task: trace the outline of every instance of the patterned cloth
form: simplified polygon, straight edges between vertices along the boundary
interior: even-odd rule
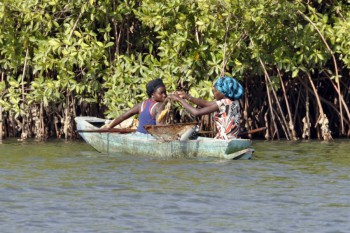
[[[217,134],[215,138],[227,140],[228,139],[237,138],[238,136],[239,131],[240,111],[240,106],[238,101],[233,101],[227,98],[226,98],[216,101],[216,102],[219,108],[219,111],[214,113],[214,117],[213,117],[217,130]]]

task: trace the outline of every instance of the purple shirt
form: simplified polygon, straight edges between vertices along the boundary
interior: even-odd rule
[[[148,133],[144,128],[143,126],[146,125],[156,125],[156,120],[154,115],[153,117],[152,111],[153,107],[154,107],[159,103],[153,100],[149,99],[145,101],[144,101],[141,106],[141,111],[139,115],[139,122],[137,130],[137,132],[148,134]]]

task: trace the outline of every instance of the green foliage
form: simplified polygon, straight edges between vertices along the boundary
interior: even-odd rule
[[[133,0],[102,1],[34,0],[0,1],[0,67],[5,79],[0,86],[0,103],[6,111],[13,111],[19,116],[24,112],[23,104],[63,104],[68,96],[74,96],[79,104],[86,103],[100,103],[100,98],[108,110],[104,113],[109,117],[115,117],[128,108],[146,98],[145,84],[152,79],[159,77],[163,78],[169,92],[188,86],[192,95],[197,97],[212,98],[211,87],[216,78],[223,74],[233,76],[240,80],[244,78],[254,78],[263,74],[262,61],[269,72],[275,73],[277,67],[283,74],[293,79],[305,71],[312,72],[316,70],[325,69],[333,73],[329,66],[331,56],[315,27],[321,32],[339,61],[348,69],[350,64],[350,10],[347,4],[336,1],[331,6],[323,3],[311,3],[307,5],[301,1],[274,0],[268,1],[261,0],[249,1],[227,0],[223,1],[203,0],[175,1]],[[273,79],[275,89],[279,88],[279,79]],[[314,25],[307,21],[300,13],[310,18]]]
[[[339,56],[339,58],[349,70],[350,66],[350,13],[348,10],[345,14],[346,18],[340,17],[342,18],[335,18],[334,21],[334,26],[333,28],[329,28],[326,32],[333,46],[334,50]]]

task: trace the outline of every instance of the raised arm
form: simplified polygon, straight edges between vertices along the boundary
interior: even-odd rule
[[[174,92],[174,94],[179,96],[180,98],[185,99],[199,106],[200,107],[206,107],[211,105],[214,103],[211,101],[207,101],[203,99],[199,98],[192,97],[191,95],[181,91],[178,91]]]
[[[189,111],[190,113],[191,114],[195,116],[199,116],[212,113],[219,110],[219,108],[215,101],[211,102],[207,101],[206,102],[205,106],[201,108],[195,108],[191,105],[186,102],[183,98],[179,97],[179,95],[175,94],[173,94],[168,97],[170,98],[177,101],[181,103],[185,109]],[[198,98],[194,98],[197,99],[195,100],[194,101],[198,100]],[[195,103],[192,101],[191,101],[191,102]],[[200,100],[202,100],[201,98]]]

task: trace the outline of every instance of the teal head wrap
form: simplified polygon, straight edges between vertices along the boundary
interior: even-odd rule
[[[230,77],[225,76],[219,78],[214,85],[217,90],[221,92],[224,96],[232,100],[237,100],[241,98],[243,96],[244,90],[241,84],[235,79]]]

